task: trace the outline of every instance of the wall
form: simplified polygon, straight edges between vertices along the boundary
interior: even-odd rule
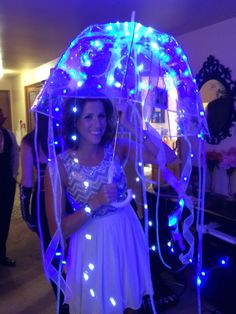
[[[236,17],[228,20],[203,28],[197,30],[180,36],[176,37],[177,40],[181,46],[186,52],[192,70],[194,75],[199,71],[202,66],[204,62],[210,54],[214,55],[225,67],[229,67],[232,72],[232,77],[236,80],[236,63],[235,59],[236,43]]]
[[[194,75],[197,74],[210,54],[214,56],[223,65],[231,70],[232,80],[236,80],[236,60],[235,56],[236,46],[236,17],[223,22],[212,25],[211,26],[199,29],[193,32],[187,33],[176,38],[182,48],[186,51],[191,69]],[[227,195],[228,193],[228,178],[224,169],[215,168],[213,175],[213,188],[215,192]],[[206,151],[226,151],[232,147],[236,147],[236,126],[231,129],[232,137],[228,137],[217,145],[206,144]],[[236,171],[233,172],[232,185],[233,193],[236,193]],[[209,175],[208,173],[207,188],[209,188]]]
[[[24,72],[20,75],[12,79],[12,105],[14,108],[15,113],[13,122],[14,130],[17,130],[18,126],[18,121],[21,120],[24,122],[26,121],[26,115],[25,106],[26,102],[25,97],[25,86],[31,85],[42,81],[47,79],[50,73],[50,69],[54,66],[57,60],[58,59],[56,59],[45,64],[32,70],[26,71]]]

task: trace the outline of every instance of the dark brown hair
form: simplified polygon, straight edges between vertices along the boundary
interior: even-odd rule
[[[109,143],[113,140],[115,132],[115,120],[112,102],[106,98],[67,98],[64,103],[63,113],[62,126],[62,133],[65,143],[65,148],[70,148],[74,150],[78,149],[79,145],[79,133],[77,127],[77,122],[80,117],[86,103],[90,101],[100,101],[103,103],[107,121],[106,129],[101,141],[101,144],[104,145]],[[76,135],[78,140],[74,141],[72,138],[72,135]],[[73,110],[76,106],[77,110],[75,113]]]

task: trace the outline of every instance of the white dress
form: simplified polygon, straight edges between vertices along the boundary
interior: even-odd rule
[[[102,207],[97,215],[89,220],[76,232],[71,236],[68,253],[66,282],[68,287],[65,294],[65,302],[70,304],[70,314],[122,314],[126,308],[139,309],[142,303],[142,299],[144,295],[152,295],[153,291],[150,272],[148,248],[145,242],[144,233],[141,225],[131,205],[127,205],[126,207],[117,209],[113,207]],[[94,167],[81,166],[73,152],[67,151],[58,156],[63,161],[68,177],[68,185],[67,194],[73,206],[77,211],[85,205],[90,196],[97,192],[103,183],[107,183],[108,169],[111,163],[112,155],[112,147],[107,145],[104,149],[104,158],[100,164]],[[116,169],[115,180],[118,184],[119,193],[121,200],[124,196],[126,188],[126,182],[123,168],[116,156]]]

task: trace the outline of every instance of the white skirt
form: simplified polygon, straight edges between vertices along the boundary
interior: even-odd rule
[[[126,308],[139,309],[142,303],[143,296],[153,294],[149,261],[149,253],[145,241],[144,233],[141,225],[131,205],[100,217],[96,217],[87,222],[80,230],[71,236],[67,264],[67,275],[66,281],[69,288],[66,292],[65,301],[70,307],[70,314],[122,314]]]

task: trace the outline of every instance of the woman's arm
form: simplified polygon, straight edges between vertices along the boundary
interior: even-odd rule
[[[91,219],[96,212],[97,209],[103,205],[106,205],[117,199],[117,187],[113,184],[104,184],[98,192],[88,200],[87,206],[78,210],[71,214],[67,215],[65,211],[65,193],[67,181],[65,173],[64,167],[59,161],[59,170],[61,178],[62,186],[62,194],[60,202],[62,207],[61,228],[64,239],[67,239],[85,223]],[[49,228],[52,237],[57,228],[54,213],[54,203],[53,192],[48,166],[45,173],[45,198],[46,212]]]
[[[21,160],[21,173],[22,171],[21,180],[21,185],[27,187],[32,187],[33,185],[33,169],[34,165],[33,154],[32,148],[23,140],[21,144],[20,154]]]
[[[33,152],[31,146],[23,139],[21,143],[21,148],[20,152],[21,156],[21,174],[20,194],[20,198],[21,212],[23,220],[25,221],[27,225],[32,231],[36,231],[37,230],[36,221],[33,220],[31,216],[30,209],[31,197],[32,193],[33,181],[33,171],[34,165]]]
[[[67,216],[65,210],[65,181],[64,183],[65,178],[61,177],[63,176],[60,170],[61,184],[62,191],[59,202],[61,203],[62,216],[61,217],[61,228],[63,236],[66,239],[74,232],[77,230],[87,221],[88,217],[85,210],[75,212]],[[46,213],[49,229],[50,234],[52,238],[57,229],[57,225],[55,217],[54,208],[54,194],[50,176],[49,169],[47,166],[45,173],[44,183],[45,191],[45,205]]]

